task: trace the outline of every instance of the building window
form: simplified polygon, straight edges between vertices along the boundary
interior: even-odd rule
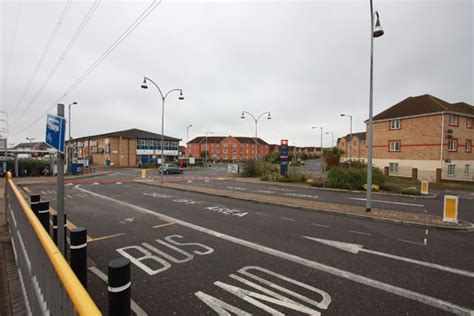
[[[234,144],[233,142],[232,147],[237,147],[239,145],[235,143]]]
[[[235,154],[237,153],[237,150],[232,150],[232,153]]]
[[[465,152],[469,152],[468,153],[472,152],[472,140],[466,140],[465,148]]]
[[[458,115],[452,114],[450,114],[449,119],[449,125],[454,126],[458,126],[459,122],[459,118]]]
[[[470,117],[466,118],[466,127],[468,128],[472,128],[472,118],[468,118]]]
[[[226,149],[224,149],[223,152],[225,154],[227,154],[228,150]]]
[[[466,164],[464,168],[464,174],[468,175],[470,172],[470,165],[468,164]]]
[[[448,168],[447,174],[450,175],[454,175],[455,173],[455,164],[450,164],[449,163]]]
[[[398,171],[399,164],[397,163],[390,163],[389,165],[389,169],[391,173],[397,173]]]
[[[390,123],[390,128],[391,130],[400,129],[400,119],[394,119],[396,120],[391,120]]]
[[[393,152],[397,152],[400,151],[401,145],[400,141],[390,141],[389,144],[389,151]]]
[[[223,144],[224,147],[228,147],[228,144],[226,143]]]
[[[448,141],[448,151],[453,152],[457,152],[457,147],[458,143],[457,139],[452,139]]]

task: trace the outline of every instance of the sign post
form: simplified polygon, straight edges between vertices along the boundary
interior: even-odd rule
[[[288,174],[288,141],[287,139],[283,139],[281,140],[280,151],[280,175],[285,176]]]
[[[232,191],[234,192],[235,181],[235,177],[239,172],[239,165],[237,164],[228,164],[228,167],[227,172],[233,175],[232,180],[233,178],[232,185]]]
[[[458,196],[446,195],[444,197],[443,222],[458,223]]]
[[[57,156],[57,221],[58,241],[57,245],[63,256],[65,256],[65,232],[64,225],[65,227],[64,204],[64,158],[66,121],[64,118],[64,104],[58,104],[57,111],[58,116],[48,115],[47,117],[46,132],[46,144],[58,151]]]

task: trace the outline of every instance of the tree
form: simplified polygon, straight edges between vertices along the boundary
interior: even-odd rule
[[[330,167],[338,166],[340,163],[341,158],[344,153],[344,151],[343,150],[336,147],[331,147],[333,148],[325,148],[323,152],[325,161],[327,168],[332,168]]]

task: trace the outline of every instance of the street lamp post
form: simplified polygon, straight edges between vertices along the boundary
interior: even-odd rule
[[[68,152],[66,156],[66,163],[67,169],[70,173],[70,166],[72,162],[73,155],[72,154],[72,146],[71,127],[71,106],[73,105],[77,105],[77,102],[74,102],[68,105],[68,113],[69,119],[68,117],[69,122],[69,126],[68,131],[69,129],[69,139]]]
[[[366,211],[369,212],[371,211],[372,171],[372,138],[373,130],[372,132],[373,124],[372,120],[373,112],[373,45],[373,41],[374,37],[378,37],[383,36],[384,32],[380,24],[378,12],[375,12],[376,18],[375,27],[374,24],[374,18],[373,5],[372,0],[370,0],[371,29],[370,38],[371,42],[370,49],[370,77],[369,100],[369,111],[368,134],[368,156],[367,179],[367,188],[366,207]]]
[[[319,127],[313,126],[312,129],[314,129],[319,128],[321,133],[320,138],[320,145],[321,143],[320,152],[320,159],[321,161],[320,166],[322,167],[323,177],[323,187],[325,187],[325,175],[324,177],[325,172],[325,168],[323,158],[323,127]]]
[[[258,138],[257,134],[258,128],[258,122],[263,115],[268,114],[267,119],[271,120],[271,113],[269,112],[264,112],[260,114],[257,118],[251,113],[247,111],[242,111],[241,119],[245,119],[245,114],[247,114],[251,116],[255,122],[255,160],[258,160]]]
[[[189,167],[189,128],[193,126],[190,124],[186,127],[187,129],[187,135],[186,133],[187,139],[186,147],[187,155],[187,167]]]
[[[213,134],[213,132],[206,132],[205,141],[206,145],[205,154],[205,167],[209,166],[208,165],[208,136],[209,134]]]
[[[35,138],[27,137],[26,136],[26,140],[30,141],[29,142],[29,146],[31,153],[31,158],[33,158],[32,153],[32,141],[36,139]]]
[[[173,92],[175,91],[179,91],[180,93],[178,99],[180,100],[184,100],[182,89],[172,89],[165,93],[164,95],[158,85],[151,79],[147,77],[144,77],[143,83],[140,88],[146,89],[148,88],[147,83],[147,81],[149,81],[156,87],[160,94],[162,101],[162,120],[161,141],[161,152],[160,181],[162,185],[163,183],[163,175],[164,155],[164,111],[165,101],[168,95]]]
[[[329,135],[330,133],[331,135],[331,147],[335,146],[334,145],[334,132],[326,132],[325,134]]]
[[[351,166],[352,158],[352,115],[344,114],[340,114],[341,117],[349,117],[350,119],[350,128],[349,145],[349,166]]]

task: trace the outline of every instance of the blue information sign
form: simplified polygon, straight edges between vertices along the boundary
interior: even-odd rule
[[[288,140],[281,140],[280,151],[280,174],[283,176],[287,175],[288,171]]]
[[[51,115],[47,115],[46,134],[46,144],[64,154],[65,143],[65,139],[66,121],[64,118],[57,116]]]

